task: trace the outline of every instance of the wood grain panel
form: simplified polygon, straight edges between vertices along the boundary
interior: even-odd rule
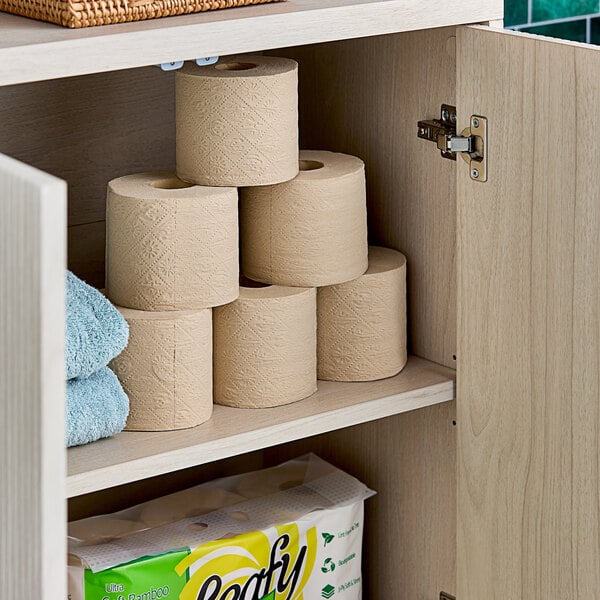
[[[441,159],[434,145],[416,138],[417,120],[439,117],[441,103],[453,103],[455,95],[455,47],[454,28],[440,30],[409,33],[294,49],[285,53],[300,60],[301,143],[303,148],[334,150],[356,155],[366,161],[367,173],[369,225],[372,242],[398,249],[407,255],[411,352],[447,366],[455,366],[456,343],[455,220],[455,162]]]
[[[104,279],[104,232],[106,182],[117,176],[156,169],[174,169],[175,158],[174,139],[174,81],[172,73],[164,73],[155,67],[136,70],[0,88],[0,151],[63,179],[69,183],[69,267],[91,284],[102,286]]]
[[[314,452],[357,477],[377,491],[377,495],[365,503],[366,515],[364,555],[365,598],[393,600],[436,600],[442,590],[451,593],[455,592],[456,576],[455,550],[456,540],[456,471],[455,402],[442,404],[312,438],[264,452],[271,465],[306,452]]]
[[[69,185],[69,225],[78,225],[104,220],[106,188],[108,180],[121,175],[160,168],[174,168],[174,75],[155,68],[142,69],[0,88],[0,151],[67,181]]]
[[[600,321],[598,307],[600,303],[600,180],[600,122],[597,117],[600,96],[597,75],[600,70],[600,49],[475,28],[460,28],[458,35],[458,113],[464,125],[470,114],[482,114],[490,118],[489,183],[473,183],[464,169],[458,171],[459,225],[459,319],[458,420],[459,425],[458,596],[461,600],[562,598],[568,600],[596,597],[600,588]]]
[[[105,284],[105,244],[106,232],[105,221],[68,227],[68,266],[75,274],[94,287],[103,288]]]
[[[66,579],[64,565],[66,546],[64,486],[65,477],[64,426],[65,388],[64,344],[66,187],[63,182],[0,154],[0,579],[3,597],[48,600],[66,597]]]

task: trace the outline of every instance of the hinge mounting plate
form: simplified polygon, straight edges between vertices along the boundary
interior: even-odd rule
[[[464,129],[459,136],[456,129],[457,119],[456,107],[444,103],[441,107],[440,119],[418,121],[418,137],[436,143],[443,157],[455,161],[457,154],[461,154],[464,159],[469,165],[470,176],[474,181],[487,182],[487,141],[488,125],[487,118],[479,115],[472,115],[470,119],[470,126]]]
[[[440,592],[440,596],[439,600],[455,600],[457,599],[453,596],[445,592]]]

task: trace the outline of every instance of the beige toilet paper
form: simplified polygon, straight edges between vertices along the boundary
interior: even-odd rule
[[[129,326],[129,343],[123,353],[113,360],[110,365],[117,375],[130,401],[130,412],[125,429],[147,431],[171,430],[193,427],[208,420],[212,413],[212,328],[211,309],[193,311],[148,312],[118,307]]]
[[[116,179],[108,184],[107,212],[106,271],[107,294],[114,303],[126,307],[150,311],[196,309],[220,305],[234,300],[239,292],[237,190],[233,188],[204,187],[187,184],[168,172],[134,174]]]
[[[246,498],[250,499],[262,497],[280,492],[304,484],[307,468],[307,463],[303,463],[289,463],[268,469],[246,474],[241,477],[236,487],[236,491]]]
[[[340,381],[369,381],[393,376],[400,372],[407,362],[406,317],[406,259],[401,253],[387,248],[369,247],[369,268],[363,276],[346,283],[318,289],[318,379]]]
[[[114,518],[109,516],[103,515],[104,516],[93,517],[78,521],[68,523],[68,535],[84,542],[90,545],[103,543],[129,535],[147,528],[144,523],[135,521]]]
[[[244,501],[244,496],[218,488],[198,488],[193,488],[162,497],[147,503],[142,510],[141,519],[146,525],[153,528],[176,522],[183,519],[199,516]]]
[[[293,180],[284,184],[242,190],[240,207],[242,271],[247,277],[259,281],[281,285],[316,287],[344,282],[362,275],[367,268],[367,224],[364,163],[359,159],[345,154],[320,151],[301,151],[300,156],[301,173]]]
[[[202,185],[249,186],[272,184],[292,179],[298,172],[298,120],[297,63],[289,59],[266,56],[243,56],[224,59],[215,65],[203,67],[188,64],[176,72],[176,164],[179,177]]]
[[[214,355],[215,403],[224,405],[245,408],[271,407],[287,404],[307,397],[316,392],[316,289],[265,286],[256,288],[240,287],[240,296],[234,303],[214,309]]]

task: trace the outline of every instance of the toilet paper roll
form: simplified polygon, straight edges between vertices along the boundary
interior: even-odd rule
[[[147,528],[145,524],[140,522],[113,518],[109,516],[98,516],[68,523],[68,536],[80,540],[85,543],[90,545],[103,543],[129,535]]]
[[[176,522],[183,519],[202,515],[244,501],[245,497],[229,491],[217,488],[208,488],[204,487],[185,490],[148,502],[141,512],[141,520],[148,526],[153,528]]]
[[[267,283],[295,286],[316,287],[335,284],[353,279],[366,272],[368,260],[367,224],[364,163],[358,158],[338,153],[315,151],[301,151],[300,156],[300,173],[294,180],[282,184],[242,190],[240,207],[242,272],[249,278]]]
[[[268,286],[252,288],[240,287],[240,296],[234,303],[214,309],[214,355],[215,403],[224,405],[243,408],[259,408],[283,405],[308,397],[316,391],[316,293],[315,289]]]
[[[262,497],[284,491],[303,484],[305,480],[307,468],[307,462],[301,463],[288,463],[272,468],[246,474],[241,477],[236,487],[236,491],[247,499],[252,499]]]
[[[124,352],[110,363],[130,399],[130,412],[125,429],[147,431],[171,430],[193,427],[208,420],[212,413],[212,327],[211,310],[164,312],[149,312],[117,307],[129,324],[129,343]]]
[[[387,248],[369,247],[369,268],[363,276],[346,283],[318,289],[318,379],[338,381],[369,381],[393,376],[400,372],[407,362],[406,317],[406,259],[401,253]]]
[[[202,185],[249,186],[272,184],[292,179],[298,172],[298,101],[297,64],[294,60],[265,56],[242,56],[223,60],[217,64],[204,67],[188,64],[176,72],[176,169],[179,177]]]
[[[133,174],[116,179],[108,184],[107,210],[106,275],[107,296],[116,304],[135,309],[152,311],[197,309],[225,304],[235,299],[239,290],[237,189],[193,186],[184,182],[167,172]]]

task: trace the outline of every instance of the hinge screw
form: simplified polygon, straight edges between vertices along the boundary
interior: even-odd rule
[[[448,120],[450,116],[449,111],[444,109],[442,112],[442,119],[443,121],[447,121]]]
[[[476,179],[477,178],[479,177],[479,173],[478,169],[473,169],[471,172],[472,178]]]
[[[474,128],[478,128],[479,126],[479,120],[476,118],[475,117],[472,121],[472,125]]]

